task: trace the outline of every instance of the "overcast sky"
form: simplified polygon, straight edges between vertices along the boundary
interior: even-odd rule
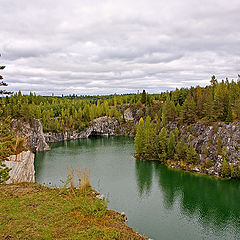
[[[182,87],[188,87],[198,85],[204,86],[208,84],[212,75],[216,75],[219,80],[227,78],[235,80],[240,72],[240,0],[106,0],[0,0],[0,51],[3,55],[0,59],[0,64],[7,66],[1,73],[9,85],[8,90],[20,90],[26,93],[33,92],[44,95],[53,93],[57,95],[73,93],[78,94],[96,94],[129,93],[144,89],[151,93],[155,93]]]

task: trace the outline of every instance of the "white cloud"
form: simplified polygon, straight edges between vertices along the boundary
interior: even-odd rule
[[[3,73],[10,90],[34,91],[38,94],[64,93],[93,94],[125,93],[145,89],[150,92],[158,92],[191,85],[206,85],[213,74],[220,79],[227,77],[235,78],[240,71],[240,31],[239,27],[240,17],[240,2],[236,0],[206,0],[196,1],[184,0],[180,1],[176,0],[120,0],[111,1],[102,0],[82,1],[72,0],[67,1],[59,0],[37,0],[33,1],[21,0],[1,0],[1,9],[0,50],[2,54],[1,63],[7,66]]]

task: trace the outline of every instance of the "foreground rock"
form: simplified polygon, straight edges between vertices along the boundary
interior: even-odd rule
[[[12,156],[8,157],[8,161],[5,161],[4,163],[7,167],[12,169],[9,174],[10,175],[10,179],[7,182],[7,184],[13,183],[26,182],[35,182],[35,178],[34,161],[34,154],[30,151],[24,151],[17,155],[10,155]]]

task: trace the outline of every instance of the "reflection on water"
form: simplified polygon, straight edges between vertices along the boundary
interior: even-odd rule
[[[165,166],[153,161],[146,161],[133,158],[134,148],[133,139],[122,137],[105,137],[101,138],[93,138],[52,144],[52,151],[37,153],[35,159],[36,180],[40,183],[45,183],[53,185],[59,185],[61,180],[67,179],[66,166],[71,166],[75,169],[85,166],[90,169],[90,177],[92,186],[102,193],[108,195],[109,193],[109,207],[118,211],[125,211],[129,220],[128,224],[139,232],[155,240],[170,240],[174,239],[183,240],[202,239],[231,240],[240,239],[240,182],[234,181],[226,181],[206,176],[196,175],[182,171],[170,169]]]
[[[155,176],[157,180],[160,188],[163,194],[163,202],[166,209],[172,209],[175,203],[179,201],[181,213],[190,217],[197,215],[200,222],[206,227],[214,227],[222,229],[230,223],[235,223],[236,228],[240,229],[240,183],[237,181],[232,181],[216,179],[208,176],[201,176],[179,170],[170,169],[156,162],[151,162],[137,159],[135,164],[136,170],[136,178],[138,186],[139,195],[145,194],[150,195],[152,182]]]
[[[136,178],[138,185],[140,198],[143,194],[145,194],[149,195],[151,193],[152,179],[153,170],[151,162],[148,162],[140,159],[136,159],[135,168],[136,166]]]

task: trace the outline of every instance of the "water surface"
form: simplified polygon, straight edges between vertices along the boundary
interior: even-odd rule
[[[51,145],[52,151],[37,153],[35,158],[36,180],[39,183],[61,186],[61,180],[66,180],[67,176],[66,170],[66,166],[72,166],[74,169],[86,167],[90,168],[90,177],[92,186],[109,198],[109,208],[126,213],[128,217],[128,225],[137,231],[153,239],[172,240],[195,240],[199,239],[224,240],[240,239],[240,182],[221,180],[206,176],[197,175],[177,170],[170,169],[156,162],[147,161],[135,159],[131,156],[134,152],[134,143],[132,138],[122,137],[104,137],[100,138],[93,138],[55,143]]]

